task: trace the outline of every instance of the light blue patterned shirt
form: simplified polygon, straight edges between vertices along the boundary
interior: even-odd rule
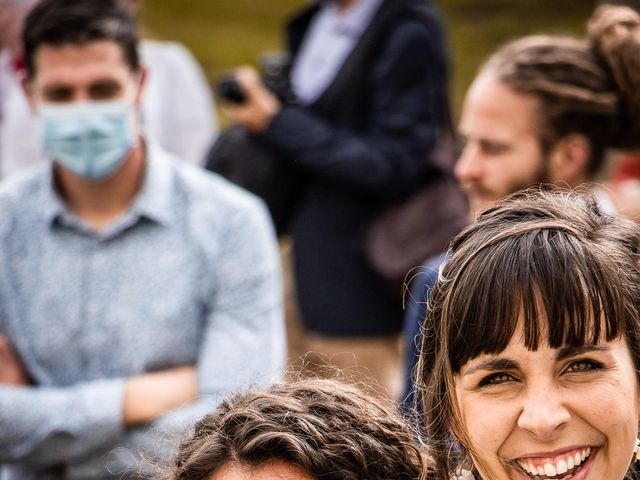
[[[99,234],[66,209],[52,188],[52,169],[46,166],[0,185],[0,333],[8,336],[34,380],[36,387],[0,386],[0,459],[4,479],[109,479],[108,469],[119,478],[128,478],[135,471],[138,449],[163,451],[154,433],[178,432],[209,411],[229,392],[251,385],[268,383],[280,378],[285,352],[279,262],[275,238],[265,208],[259,200],[216,176],[173,160],[156,148],[150,146],[144,184],[127,212]],[[196,363],[201,399],[157,420],[145,428],[125,430],[122,417],[124,380],[132,375]]]

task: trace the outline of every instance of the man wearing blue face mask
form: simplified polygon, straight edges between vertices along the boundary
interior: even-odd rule
[[[24,35],[26,72],[25,89],[41,124],[43,147],[54,163],[6,181],[0,188],[0,360],[0,479],[136,478],[144,473],[135,458],[139,455],[167,457],[155,435],[180,431],[230,392],[246,386],[271,382],[278,377],[285,358],[278,253],[266,210],[259,201],[217,177],[173,159],[141,136],[139,109],[146,73],[138,61],[134,20],[112,0],[43,0],[27,18]]]
[[[116,100],[112,101],[85,101],[61,104],[47,103],[38,106],[38,114],[41,121],[44,149],[57,162],[81,178],[97,182],[110,176],[118,169],[137,140],[137,134],[134,124],[132,103],[125,100]]]

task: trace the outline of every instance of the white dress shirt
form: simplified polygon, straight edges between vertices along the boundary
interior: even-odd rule
[[[335,78],[343,64],[370,23],[383,0],[359,0],[342,13],[334,1],[330,1],[323,4],[320,11],[314,18],[306,34],[299,53],[292,70],[292,86],[298,98],[303,105],[309,105],[318,99]]]

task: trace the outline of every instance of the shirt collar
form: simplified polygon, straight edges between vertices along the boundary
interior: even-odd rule
[[[172,223],[174,218],[173,215],[172,189],[173,185],[173,169],[171,161],[168,155],[158,146],[151,142],[147,143],[147,160],[145,176],[140,191],[133,201],[130,209],[130,213],[145,217],[151,220],[166,226]]]
[[[170,157],[162,149],[149,141],[146,146],[146,159],[145,174],[142,185],[138,193],[134,198],[129,209],[123,216],[139,218],[144,217],[166,226],[172,223],[174,219],[172,199],[173,173]],[[59,218],[73,216],[60,197],[55,186],[53,162],[49,166],[44,178],[46,186],[43,190],[44,197],[42,203],[44,218],[50,225]]]
[[[68,210],[59,196],[55,186],[53,163],[47,164],[47,169],[43,176],[43,184],[42,193],[43,197],[41,203],[43,215],[47,224],[51,225],[59,217],[66,214]]]
[[[333,19],[335,26],[336,32],[357,38],[366,30],[372,18],[382,2],[382,0],[359,0],[345,12],[339,16],[336,2],[330,2],[327,6]]]

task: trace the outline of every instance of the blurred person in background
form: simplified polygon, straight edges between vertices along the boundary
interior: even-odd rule
[[[199,66],[188,50],[178,43],[143,40],[140,44],[140,56],[148,71],[148,84],[142,100],[142,119],[146,135],[161,145],[165,150],[190,163],[198,165],[203,165],[205,154],[217,135],[218,127],[211,91]],[[24,75],[20,33],[27,13],[40,0],[0,0],[0,78],[0,180],[29,166],[47,161],[39,144],[37,119],[32,113],[21,87],[21,82]],[[142,1],[119,0],[133,13],[137,13]]]
[[[24,30],[25,90],[42,127],[42,146],[52,161],[4,181],[0,187],[0,355],[0,461],[3,480],[139,478],[137,455],[165,457],[156,437],[179,432],[213,408],[226,395],[238,389],[275,381],[281,377],[285,353],[279,262],[275,238],[266,209],[259,200],[221,178],[173,158],[143,134],[139,113],[147,72],[139,61],[135,20],[113,0],[42,0],[27,17]]]
[[[459,127],[465,146],[456,166],[455,173],[467,195],[474,215],[509,194],[530,186],[550,184],[566,188],[590,189],[605,212],[615,212],[617,207],[610,194],[596,182],[606,180],[606,153],[612,149],[634,149],[640,145],[640,15],[628,7],[601,6],[597,9],[588,23],[588,38],[584,40],[555,36],[531,36],[512,41],[495,52],[482,67],[466,95]],[[426,312],[428,298],[442,264],[447,259],[444,255],[428,261],[416,277],[405,321],[407,348],[407,395],[413,388],[412,372],[417,358],[416,338]]]
[[[38,0],[0,0],[0,179],[20,169],[43,161],[42,154],[37,134],[37,121],[28,105],[28,101],[22,89],[21,84],[24,70],[21,37],[22,26],[27,13]]]
[[[291,81],[298,105],[283,105],[261,82],[255,71],[241,68],[236,75],[246,100],[227,109],[231,120],[247,129],[263,146],[302,172],[305,182],[299,202],[292,206],[293,216],[289,229],[293,240],[296,287],[303,329],[302,350],[307,352],[303,366],[317,375],[333,375],[336,367],[373,380],[375,387],[393,396],[399,395],[402,359],[399,337],[402,321],[400,288],[395,293],[365,259],[363,244],[367,227],[378,212],[415,190],[431,174],[426,159],[434,145],[443,117],[443,98],[446,93],[446,56],[442,29],[434,9],[422,0],[338,0],[312,3],[292,17],[287,26],[288,46],[292,59]]]
[[[640,223],[640,156],[639,152],[619,152],[615,155],[612,155],[613,161],[611,179],[607,186],[611,195],[622,213]],[[633,8],[640,13],[640,0],[597,0],[595,5],[601,5],[605,4],[614,5],[624,5]]]
[[[207,152],[217,136],[219,128],[212,91],[199,64],[190,52],[182,44],[171,41],[160,41],[149,38],[143,38],[140,43],[140,56],[148,71],[147,89],[142,101],[142,119],[145,130],[150,137],[159,142],[165,150],[193,164],[202,165]],[[144,0],[121,0],[119,1],[137,17]]]

